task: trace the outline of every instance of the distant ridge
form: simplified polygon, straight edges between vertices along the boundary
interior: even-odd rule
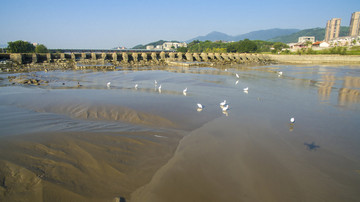
[[[301,31],[298,29],[285,29],[273,28],[275,29],[261,30],[255,31],[235,36],[228,35],[220,32],[214,31],[204,36],[199,36],[186,41],[188,43],[195,40],[204,41],[208,40],[211,41],[220,41],[218,40],[227,41],[237,41],[245,39],[256,40],[267,40],[275,37],[287,35]]]
[[[275,37],[268,40],[268,41],[275,42],[291,43],[295,43],[298,42],[298,38],[302,36],[315,36],[315,40],[318,41],[323,41],[325,37],[325,28],[314,28],[310,29],[305,29],[288,35]],[[341,26],[339,36],[347,36],[349,31],[349,27],[345,26]]]

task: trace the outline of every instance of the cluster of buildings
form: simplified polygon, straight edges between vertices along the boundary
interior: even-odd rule
[[[360,45],[360,37],[359,33],[360,25],[360,11],[358,12],[353,12],[351,18],[350,23],[349,32],[348,36],[339,37],[341,21],[341,18],[332,18],[331,20],[327,21],[324,41],[315,41],[315,37],[311,36],[304,36],[299,38],[297,43],[292,43],[288,44],[291,50],[298,50],[298,49],[311,47],[316,50],[317,49],[322,49],[330,47],[339,46],[345,46]]]
[[[146,46],[146,49],[149,50],[172,50],[176,49],[180,47],[187,47],[187,43],[183,42],[182,43],[176,42],[166,42],[161,45],[157,45],[157,46],[150,45]]]

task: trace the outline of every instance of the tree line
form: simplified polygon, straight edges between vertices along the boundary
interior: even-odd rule
[[[42,44],[41,44],[34,46],[33,44],[26,41],[18,40],[19,41],[9,42],[8,43],[8,47],[6,48],[5,49],[7,53],[47,53],[49,52],[46,46]]]
[[[253,40],[246,39],[235,42],[227,42],[217,41],[213,42],[208,40],[204,41],[195,40],[189,43],[187,47],[180,47],[176,50],[179,52],[192,52],[190,53],[199,52],[211,52],[226,53],[230,52],[235,53],[248,53],[269,52],[276,53],[280,51],[284,48],[289,47],[285,44],[280,42],[272,42],[257,40]]]

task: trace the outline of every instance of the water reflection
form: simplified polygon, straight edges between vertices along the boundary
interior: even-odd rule
[[[315,151],[319,148],[321,147],[318,145],[317,146],[315,142],[310,143],[306,143],[305,141],[304,145],[305,145],[307,150],[311,151]]]
[[[323,75],[322,75],[320,84],[318,90],[318,94],[319,98],[321,101],[325,101],[329,100],[331,92],[336,80],[334,75],[332,74],[325,74]]]
[[[338,86],[338,90],[337,99],[337,104],[340,106],[348,106],[355,103],[359,103],[360,101],[360,77],[346,76],[341,79],[341,77],[337,77],[332,73],[322,74],[320,84],[318,87],[318,95],[320,100],[322,101],[326,101],[330,100],[330,96],[333,90],[337,89]],[[342,79],[342,82],[340,86],[336,84],[336,81],[341,81]]]
[[[342,88],[339,89],[338,98],[338,104],[341,106],[343,106],[351,104],[360,102],[360,91],[357,89],[353,89],[356,88],[360,88],[360,79],[359,77],[355,77],[345,76],[344,79],[343,83]]]
[[[294,123],[290,123],[289,126],[289,130],[291,133],[294,129],[294,125],[296,125]]]

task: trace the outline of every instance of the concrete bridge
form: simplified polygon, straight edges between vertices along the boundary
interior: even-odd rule
[[[110,53],[106,52],[99,53],[95,52],[88,53],[84,52],[80,53],[48,53],[44,54],[26,53],[20,53],[0,54],[0,60],[10,60],[17,64],[53,63],[76,62],[86,63],[89,62],[108,62],[117,65],[123,64],[126,65],[139,65],[162,64],[166,65],[184,62],[201,63],[226,64],[237,63],[262,63],[270,61],[269,57],[259,54],[250,54],[228,53],[192,53],[170,52],[165,52],[114,52]]]

